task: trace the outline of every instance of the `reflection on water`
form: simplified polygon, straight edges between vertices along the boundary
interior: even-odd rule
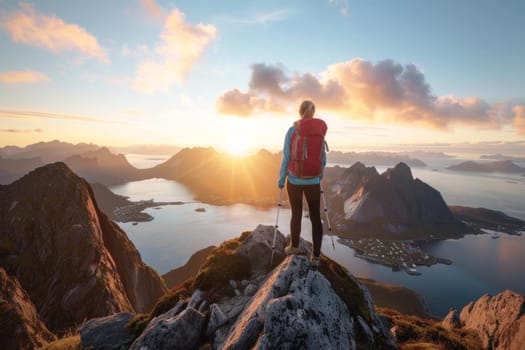
[[[450,240],[433,243],[426,247],[431,255],[448,258],[454,261],[453,265],[435,265],[431,267],[417,267],[422,276],[410,276],[403,272],[393,272],[390,268],[369,263],[355,257],[352,249],[336,242],[336,250],[332,249],[330,237],[324,236],[322,252],[345,266],[356,276],[372,278],[379,281],[404,285],[415,290],[424,296],[432,313],[442,317],[452,307],[460,308],[486,293],[495,294],[505,289],[511,289],[525,295],[525,281],[520,270],[525,264],[525,236],[520,237],[503,235],[498,239],[491,239],[490,235],[471,236],[458,240]],[[132,200],[154,199],[158,201],[182,201],[190,203],[179,206],[166,206],[159,209],[151,208],[146,211],[154,217],[154,221],[137,224],[119,224],[138,248],[144,261],[162,274],[185,263],[194,252],[210,245],[217,245],[226,240],[238,236],[244,231],[254,229],[258,224],[275,225],[276,209],[262,210],[246,205],[216,206],[193,202],[191,191],[178,183],[161,179],[150,179],[112,187],[115,193],[127,196]],[[436,171],[429,169],[414,168],[412,173],[440,191],[447,203],[472,206],[480,206],[503,211],[508,214],[525,219],[524,197],[525,193],[525,177],[500,175],[496,176],[459,174],[444,170]],[[289,233],[290,210],[281,208],[279,227],[285,234]],[[304,218],[302,238],[312,241],[309,219]],[[196,208],[205,208],[206,212],[195,212]],[[276,188],[276,202],[278,192]]]

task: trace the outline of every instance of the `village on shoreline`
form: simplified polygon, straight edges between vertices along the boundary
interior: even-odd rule
[[[339,242],[356,250],[356,257],[364,259],[372,263],[380,264],[389,267],[394,271],[404,270],[408,275],[419,275],[422,273],[416,270],[416,266],[431,266],[437,264],[442,264],[451,265],[453,262],[449,259],[431,256],[422,250],[414,240],[384,240],[377,238],[367,238],[353,239],[340,237]]]

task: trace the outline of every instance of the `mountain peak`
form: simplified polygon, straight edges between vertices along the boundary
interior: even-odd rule
[[[421,181],[413,178],[410,167],[401,161],[394,168],[390,168],[380,175],[374,168],[366,168],[362,163],[357,163],[345,171],[341,177],[332,188],[335,196],[330,198],[330,202],[341,203],[342,212],[335,215],[335,223],[345,231],[361,235],[365,235],[370,232],[382,234],[403,234],[410,238],[450,231],[455,232],[462,228],[461,224],[453,215],[438,191]]]
[[[165,290],[164,282],[154,271],[143,263],[138,252],[122,230],[108,219],[99,209],[89,184],[70,170],[65,164],[59,162],[40,167],[10,185],[0,187],[0,214],[0,227],[9,227],[9,230],[0,230],[1,251],[0,264],[11,275],[15,276],[30,296],[44,322],[51,330],[56,331],[78,324],[87,318],[105,315],[120,311],[134,311],[147,310]]]
[[[413,179],[412,175],[412,171],[411,171],[409,166],[402,162],[399,162],[394,168],[390,168],[386,170],[383,174],[387,179],[396,178],[408,179],[412,180]]]

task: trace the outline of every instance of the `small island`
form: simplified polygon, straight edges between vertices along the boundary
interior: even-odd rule
[[[148,200],[144,200],[135,202],[131,202],[126,205],[116,207],[113,211],[114,217],[114,221],[124,223],[133,222],[134,225],[139,222],[147,222],[153,220],[153,216],[147,213],[143,212],[145,209],[153,207],[156,209],[160,209],[159,206],[172,205],[181,205],[186,203],[184,202],[156,202],[152,199]]]

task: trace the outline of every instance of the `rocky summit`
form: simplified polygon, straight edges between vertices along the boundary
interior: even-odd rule
[[[0,266],[17,279],[34,304],[41,318],[50,330],[59,331],[79,324],[88,319],[124,311],[148,311],[167,288],[158,273],[143,263],[138,252],[125,233],[99,210],[91,189],[87,182],[75,174],[63,163],[55,163],[38,168],[8,186],[0,186]]]
[[[253,232],[245,234],[238,239],[225,242],[210,255],[191,284],[177,287],[161,300],[150,316],[145,317],[142,327],[131,326],[126,329],[140,329],[134,340],[124,345],[136,350],[157,349],[196,349],[200,348],[231,349],[397,349],[395,342],[375,311],[367,291],[349,272],[336,263],[323,257],[320,270],[312,271],[308,256],[283,256],[285,237],[278,231],[274,269],[269,268],[272,250],[274,227],[259,225]],[[127,338],[126,333],[118,337],[113,344],[107,342],[106,331],[116,327],[126,315],[115,315],[113,321],[103,319],[86,324],[81,330],[82,345],[100,348],[112,348],[123,345],[122,340]],[[227,266],[228,261],[242,262],[246,270],[228,268],[222,269],[219,265]],[[213,286],[201,282],[201,277],[214,281]],[[300,246],[311,250],[310,246],[303,241]],[[142,316],[136,316],[134,320],[140,320]]]
[[[445,232],[464,230],[464,225],[454,217],[439,192],[427,184],[418,179],[413,178],[410,168],[404,163],[397,164],[394,168],[390,168],[380,175],[374,167],[367,167],[358,162],[343,172],[331,187],[330,200],[331,206],[330,211],[338,230],[343,232],[363,234],[373,233],[378,234],[395,234],[408,236],[439,235]]]

